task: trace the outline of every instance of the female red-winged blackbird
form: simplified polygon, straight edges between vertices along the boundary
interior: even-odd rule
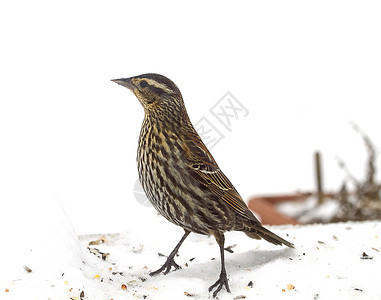
[[[276,245],[284,244],[292,248],[293,245],[265,228],[261,224],[248,208],[232,184],[220,169],[210,153],[195,130],[188,116],[180,91],[172,81],[162,75],[154,74],[145,74],[139,76],[114,80],[113,81],[131,90],[143,106],[145,115],[140,134],[137,159],[139,178],[147,197],[163,217],[186,230],[185,234],[171,253],[163,266],[149,275],[153,276],[163,272],[167,274],[172,268],[179,269],[174,258],[181,245],[190,232],[214,236],[220,248],[221,262],[221,271],[219,279],[210,287],[209,291],[215,289],[213,296],[214,298],[224,285],[230,293],[226,272],[224,258],[224,231],[242,231],[252,238],[258,239],[262,238]]]

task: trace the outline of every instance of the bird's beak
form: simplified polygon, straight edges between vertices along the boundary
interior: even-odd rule
[[[132,84],[131,78],[123,78],[119,79],[110,80],[112,81],[127,88],[132,91],[136,88],[133,83]]]

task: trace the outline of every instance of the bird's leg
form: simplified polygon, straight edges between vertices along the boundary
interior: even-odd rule
[[[175,262],[174,258],[178,251],[180,247],[184,241],[190,233],[190,231],[185,230],[185,233],[179,242],[170,254],[165,262],[162,267],[157,270],[148,274],[151,276],[154,276],[164,271],[164,274],[166,274],[170,272],[172,266],[176,269],[174,270],[180,269],[180,266]]]
[[[211,292],[215,287],[216,289],[213,293],[213,297],[215,298],[220,290],[221,290],[224,285],[226,289],[230,294],[230,289],[228,283],[227,275],[225,267],[224,252],[224,243],[225,239],[224,238],[224,234],[215,234],[215,237],[218,244],[220,248],[221,260],[221,271],[219,279],[211,286],[209,288],[209,292]]]

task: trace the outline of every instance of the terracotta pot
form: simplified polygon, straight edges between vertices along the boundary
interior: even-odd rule
[[[249,200],[248,205],[251,210],[260,216],[262,224],[269,225],[302,224],[296,220],[289,217],[281,213],[277,209],[276,204],[286,201],[303,201],[312,194],[307,193],[302,194],[294,194],[271,196],[259,196],[253,197]]]

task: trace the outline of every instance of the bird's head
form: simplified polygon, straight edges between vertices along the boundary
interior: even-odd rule
[[[146,115],[159,118],[166,117],[166,118],[177,119],[182,116],[187,115],[181,93],[177,86],[169,78],[158,74],[150,73],[133,77],[111,80],[131,90],[141,103],[145,111]]]

